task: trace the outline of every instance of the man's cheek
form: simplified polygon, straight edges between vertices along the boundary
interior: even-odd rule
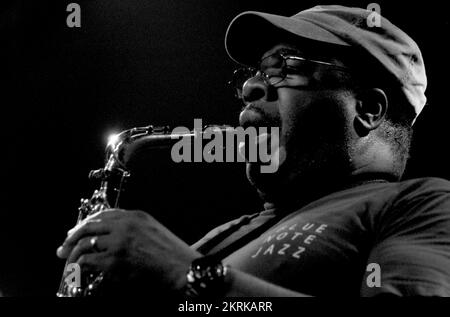
[[[274,173],[278,171],[279,167],[283,164],[286,159],[286,147],[281,144],[278,130],[272,131],[270,141],[270,155],[266,155],[264,162],[270,164],[265,164],[260,166],[260,170],[262,174],[270,173]],[[264,153],[260,153],[261,156],[264,156]]]

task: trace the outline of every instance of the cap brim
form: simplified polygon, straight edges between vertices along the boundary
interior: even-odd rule
[[[233,19],[227,30],[225,38],[225,47],[228,54],[235,62],[246,65],[251,65],[261,58],[262,54],[280,41],[283,35],[291,35],[317,41],[344,46],[349,46],[349,44],[330,32],[315,24],[300,17],[287,17],[253,11],[248,11],[240,14]]]

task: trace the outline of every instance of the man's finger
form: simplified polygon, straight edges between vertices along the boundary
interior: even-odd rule
[[[68,236],[72,235],[73,233],[88,222],[99,222],[103,220],[110,219],[114,219],[120,217],[124,211],[125,210],[117,209],[107,209],[98,212],[87,217],[80,223],[70,230],[68,232]]]
[[[105,221],[101,221],[97,220],[98,221],[90,221],[86,222],[81,226],[80,226],[68,236],[61,247],[57,249],[57,254],[59,258],[64,258],[68,257],[71,251],[81,238],[88,236],[97,236],[107,234],[110,232],[110,228]]]
[[[68,263],[73,263],[77,261],[79,257],[85,254],[99,252],[106,250],[106,241],[105,236],[86,236],[88,237],[81,238],[76,245],[75,245],[67,259]]]

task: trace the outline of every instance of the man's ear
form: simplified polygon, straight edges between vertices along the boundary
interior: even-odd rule
[[[383,121],[387,111],[388,107],[388,99],[384,91],[378,88],[372,88],[368,89],[364,89],[358,92],[357,97],[355,124],[355,129],[359,135],[365,136],[372,130],[376,129]]]

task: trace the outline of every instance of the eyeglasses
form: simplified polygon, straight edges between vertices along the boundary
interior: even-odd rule
[[[235,92],[235,96],[240,99],[242,98],[242,93],[245,82],[254,77],[259,76],[263,79],[266,85],[271,86],[275,86],[281,83],[291,75],[302,75],[311,74],[313,70],[311,66],[318,64],[335,68],[339,70],[348,71],[348,67],[343,66],[327,62],[309,59],[304,58],[287,52],[280,51],[262,59],[260,62],[260,69],[252,67],[241,67],[234,70],[232,78],[228,83]],[[290,82],[286,82],[286,86],[295,86],[296,84],[292,81]]]

